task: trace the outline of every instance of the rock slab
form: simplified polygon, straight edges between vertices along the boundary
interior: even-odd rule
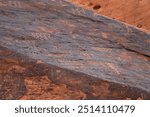
[[[139,30],[135,28],[103,16],[97,15],[90,11],[75,6],[64,0],[11,0],[1,0],[0,3],[0,82],[0,99],[150,99],[150,34]]]

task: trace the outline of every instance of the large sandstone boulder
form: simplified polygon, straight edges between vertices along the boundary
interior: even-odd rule
[[[13,1],[1,0],[0,3],[0,99],[150,99],[150,34],[136,28],[106,17],[99,15],[97,15],[93,12],[76,6],[65,0],[19,0]]]

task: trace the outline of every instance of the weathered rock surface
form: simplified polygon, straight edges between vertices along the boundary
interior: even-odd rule
[[[0,99],[150,99],[150,35],[133,27],[127,26],[127,25],[105,17],[103,16],[96,15],[92,12],[81,8],[76,7],[65,0],[17,0],[13,1],[1,0],[0,7],[0,82]]]
[[[112,18],[114,18],[122,21],[135,26],[139,28],[148,30],[149,33],[150,31],[150,0],[116,0],[69,0],[72,2],[85,8],[91,9],[98,13],[108,16]]]

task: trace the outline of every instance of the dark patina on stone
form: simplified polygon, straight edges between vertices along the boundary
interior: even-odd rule
[[[112,19],[103,16],[97,15],[90,11],[76,7],[65,0],[19,0],[13,1],[1,0],[0,13],[0,99],[150,99],[150,34],[147,33]]]

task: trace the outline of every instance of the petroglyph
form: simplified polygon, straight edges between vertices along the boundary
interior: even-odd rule
[[[83,56],[89,59],[93,58],[92,57],[92,55],[88,53],[84,53],[86,52],[82,53]]]
[[[107,39],[109,35],[108,34],[108,33],[103,32],[101,33],[103,38]]]
[[[96,47],[92,47],[92,50],[97,51],[107,52],[111,52],[113,50],[110,48],[104,48]]]
[[[150,99],[150,57],[149,59],[150,46],[147,42],[150,38],[149,34],[131,26],[122,23],[101,15],[93,16],[95,12],[91,12],[72,5],[64,0],[3,0],[3,3],[7,5],[6,7],[0,7],[0,84],[0,99],[128,99],[126,98],[137,99],[138,97],[142,97],[142,99]],[[103,9],[98,6],[94,9]],[[16,1],[20,1],[19,5]]]
[[[122,74],[120,72],[114,64],[110,63],[105,63],[106,65],[116,73],[119,75]]]
[[[8,1],[8,6],[18,8],[22,8],[21,2],[19,1]]]
[[[49,33],[38,33],[32,32],[31,35],[35,38],[43,40],[50,40],[51,38],[51,34]]]

